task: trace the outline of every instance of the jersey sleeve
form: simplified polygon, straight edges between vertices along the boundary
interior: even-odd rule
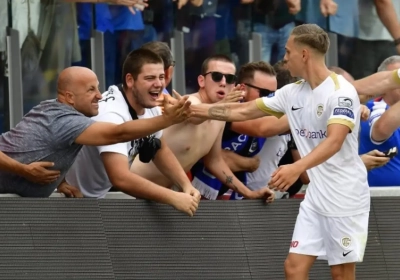
[[[376,145],[380,145],[387,141],[391,136],[386,139],[382,141],[376,141],[372,138],[372,134],[373,128],[378,119],[383,115],[387,108],[387,104],[386,103],[382,101],[377,101],[379,102],[374,102],[368,106],[371,111],[370,116],[368,121],[370,128],[369,133],[370,141]]]
[[[123,143],[119,143],[111,145],[99,146],[97,147],[99,154],[106,152],[110,152],[117,153],[127,156],[128,156],[128,150],[127,143],[125,142]],[[111,123],[117,124],[118,125],[124,123],[125,121],[122,116],[118,114],[113,112],[110,112],[96,117],[96,121],[106,122]]]
[[[285,114],[287,90],[288,92],[289,87],[287,86],[276,91],[274,96],[272,97],[264,97],[256,99],[256,104],[259,109],[269,115],[275,116],[279,118],[283,116]]]
[[[339,90],[339,92],[331,96],[328,102],[328,108],[330,115],[327,125],[334,124],[341,124],[347,126],[351,131],[354,129],[356,122],[359,117],[361,108],[359,98],[355,89],[350,87],[348,88]]]

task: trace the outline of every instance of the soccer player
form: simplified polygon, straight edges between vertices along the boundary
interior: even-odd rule
[[[289,253],[285,263],[285,273],[288,280],[307,280],[309,271],[317,257],[327,259],[330,266],[333,279],[355,279],[355,263],[363,260],[367,240],[370,203],[370,196],[365,166],[358,155],[358,136],[360,124],[360,103],[355,87],[341,76],[329,71],[325,64],[325,56],[329,46],[329,39],[327,33],[315,24],[304,24],[294,28],[286,45],[285,61],[292,76],[301,77],[300,81],[286,86],[276,92],[273,98],[260,98],[251,102],[235,104],[200,104],[191,106],[195,117],[228,121],[242,121],[270,115],[278,116],[287,115],[291,131],[302,158],[293,164],[280,166],[271,176],[269,184],[272,188],[284,191],[295,182],[302,172],[306,171],[311,181],[305,199],[301,204],[294,231]]]

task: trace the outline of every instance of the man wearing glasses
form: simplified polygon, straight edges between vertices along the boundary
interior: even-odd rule
[[[274,121],[261,123],[260,125],[257,120],[251,120],[257,123],[249,124],[240,122],[236,123],[227,122],[224,129],[222,139],[222,151],[225,161],[238,179],[245,185],[247,185],[247,173],[257,170],[262,159],[256,156],[261,149],[266,139],[264,135],[258,136],[246,132],[249,128],[251,133],[256,127],[256,130],[267,129],[276,131]],[[258,62],[253,62],[243,65],[240,69],[238,75],[238,81],[246,93],[244,99],[245,102],[264,96],[268,96],[273,95],[277,87],[276,73],[272,66],[265,62],[262,61]],[[218,199],[228,199],[232,200],[244,198],[237,193],[232,191],[217,179],[207,179],[208,189],[218,189]],[[203,180],[208,177],[207,170],[200,161],[191,171],[195,179],[193,185],[196,186],[196,180]],[[266,180],[264,185],[256,189],[266,187]],[[268,137],[277,135],[278,133],[272,135],[269,133]],[[267,117],[274,119],[279,120],[274,117]]]
[[[164,131],[164,138],[170,148],[186,172],[189,172],[194,165],[201,159],[209,172],[208,174],[210,179],[216,178],[235,191],[247,198],[273,198],[272,191],[266,188],[255,191],[251,191],[241,182],[234,175],[222,157],[221,144],[222,135],[225,123],[220,121],[206,121],[195,118],[194,117],[181,125],[172,126]],[[189,100],[194,104],[223,102],[231,91],[234,98],[236,95],[242,96],[243,93],[237,91],[238,87],[235,88],[236,77],[235,74],[236,70],[233,62],[228,57],[221,55],[216,55],[208,58],[204,61],[201,74],[198,78],[198,83],[200,88],[198,92],[190,95]],[[172,187],[172,183],[160,172],[152,162],[144,164],[137,157],[132,164],[131,171],[155,183],[168,187]],[[192,183],[200,192],[203,196],[209,199],[215,199],[218,194],[217,190],[213,191],[208,188],[207,182],[195,180]],[[229,101],[236,101],[239,99],[233,100],[229,97]]]

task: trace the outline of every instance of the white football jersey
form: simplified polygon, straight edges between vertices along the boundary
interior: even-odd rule
[[[310,179],[310,183],[303,204],[322,215],[329,216],[350,216],[368,212],[370,208],[370,194],[367,179],[367,171],[358,153],[358,137],[360,126],[360,102],[355,88],[341,76],[333,73],[314,90],[303,80],[286,86],[276,92],[275,96],[271,98],[261,98],[256,101],[258,108],[264,112],[280,117],[283,113],[288,116],[290,128],[301,157],[304,157],[314,150],[327,136],[327,127],[332,124],[339,124],[347,126],[351,131],[346,137],[341,149],[334,155],[326,161],[313,168],[307,170]]]
[[[79,153],[73,165],[66,175],[66,180],[68,184],[78,187],[85,197],[103,198],[112,186],[102,161],[100,154],[106,152],[118,153],[128,157],[129,165],[125,168],[129,169],[131,164],[137,153],[137,145],[141,139],[137,139],[129,142],[119,143],[113,145],[99,146],[84,146]],[[122,94],[119,90],[117,86],[110,86],[108,91],[103,93],[103,97],[99,102],[99,114],[91,119],[96,121],[109,122],[119,124],[132,120],[128,106]],[[144,115],[138,115],[138,119],[149,118],[161,115],[161,109],[158,107],[146,109]],[[148,137],[162,138],[162,130]]]

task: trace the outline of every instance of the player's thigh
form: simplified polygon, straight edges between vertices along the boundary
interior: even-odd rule
[[[326,217],[324,222],[326,234],[326,239],[325,241],[327,253],[327,259],[330,266],[351,263],[362,262],[364,256],[368,234],[369,213],[363,213],[363,214],[347,217]]]
[[[322,231],[322,222],[321,220],[322,216],[306,207],[301,204],[293,233],[292,240],[290,246],[290,253],[313,256],[318,256],[325,255],[326,251],[325,249]]]

